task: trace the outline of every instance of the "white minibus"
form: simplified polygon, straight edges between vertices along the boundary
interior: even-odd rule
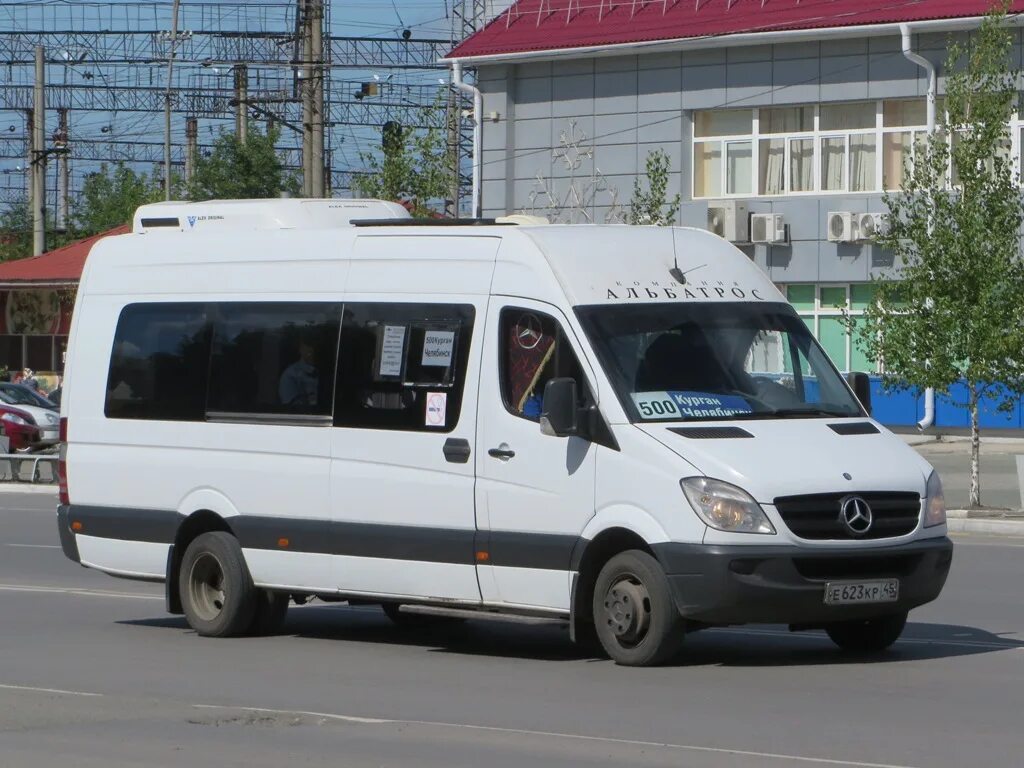
[[[940,479],[929,464],[871,416],[866,375],[841,375],[766,274],[736,247],[706,231],[687,228],[543,225],[526,219],[457,222],[412,220],[400,206],[376,201],[270,200],[154,204],[138,209],[132,233],[100,240],[88,258],[74,308],[62,409],[59,528],[64,553],[77,563],[121,577],[166,582],[167,607],[203,636],[279,632],[290,602],[321,600],[379,604],[398,624],[492,613],[567,621],[571,635],[626,665],[654,665],[676,655],[686,634],[708,627],[756,622],[824,630],[842,650],[877,653],[898,640],[910,610],[938,597],[953,558]]]

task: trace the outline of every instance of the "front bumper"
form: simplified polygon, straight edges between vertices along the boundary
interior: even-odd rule
[[[953,543],[942,537],[868,549],[818,549],[790,546],[737,546],[664,543],[653,547],[668,577],[676,606],[684,618],[708,624],[774,623],[815,625],[906,611],[936,599],[946,581],[952,558]],[[824,586],[827,581],[859,581],[881,578],[899,578],[899,601],[888,603],[836,606],[824,605]]]

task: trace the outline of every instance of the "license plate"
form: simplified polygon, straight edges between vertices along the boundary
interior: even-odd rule
[[[857,582],[826,582],[823,602],[828,605],[839,605],[894,602],[898,600],[899,592],[899,583],[898,579],[881,580]]]

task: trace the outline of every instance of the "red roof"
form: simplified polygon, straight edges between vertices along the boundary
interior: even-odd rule
[[[130,232],[130,225],[124,225],[36,256],[0,263],[0,284],[22,283],[29,284],[44,284],[77,283],[80,279],[87,256],[96,242],[106,236],[124,234]]]
[[[461,43],[447,57],[461,58],[704,37],[748,33],[826,28],[961,18],[984,15],[993,5],[993,0],[645,0],[520,0],[480,31]],[[1010,11],[1024,11],[1024,0],[1012,0]]]

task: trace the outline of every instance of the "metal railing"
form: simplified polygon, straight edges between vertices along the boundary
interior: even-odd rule
[[[0,481],[16,482],[55,484],[57,483],[57,470],[56,463],[59,456],[55,453],[13,453],[2,453],[0,457]],[[40,463],[49,464],[49,479],[43,480],[40,471]],[[26,463],[31,465],[31,471],[26,474],[25,467]]]

